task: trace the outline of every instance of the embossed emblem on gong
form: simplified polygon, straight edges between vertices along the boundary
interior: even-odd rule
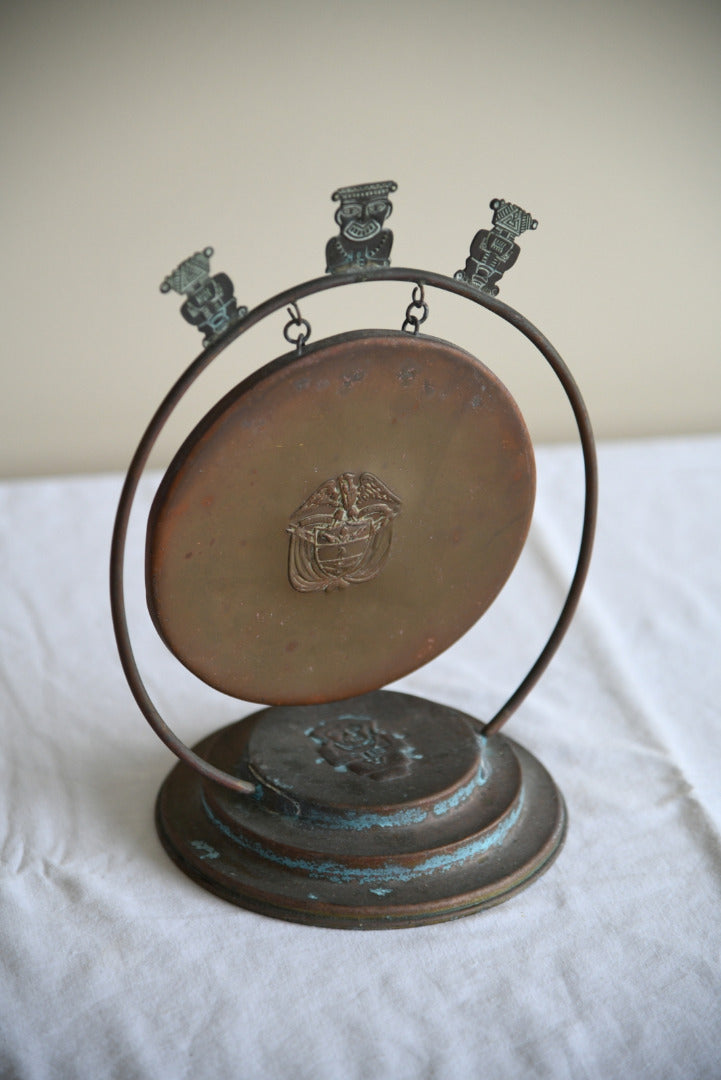
[[[404,737],[397,736],[393,737],[378,729],[376,724],[370,717],[347,714],[334,721],[323,722],[307,733],[318,746],[323,759],[336,769],[347,770],[373,780],[386,780],[406,775],[411,767],[410,756],[414,753]]]
[[[291,585],[300,592],[329,591],[372,580],[378,575],[388,557],[392,538],[393,522],[401,508],[401,500],[380,480],[370,472],[358,474],[347,472],[323,483],[292,515],[287,530],[290,535],[288,574]]]

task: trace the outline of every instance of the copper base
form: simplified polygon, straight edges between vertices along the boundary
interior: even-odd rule
[[[565,837],[566,813],[563,798],[546,770],[528,751],[499,734],[484,740],[472,719],[450,708],[397,692],[377,691],[357,698],[316,706],[267,708],[214,734],[195,747],[198,753],[216,765],[257,785],[254,795],[241,796],[204,779],[181,762],[161,786],[156,809],[157,828],[166,851],[186,874],[214,893],[242,907],[286,920],[328,927],[374,929],[419,925],[457,918],[505,900],[545,871],[558,853]]]

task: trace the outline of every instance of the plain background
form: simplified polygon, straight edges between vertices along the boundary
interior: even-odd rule
[[[501,297],[541,327],[563,355],[582,387],[599,436],[609,438],[718,430],[721,425],[719,159],[721,155],[721,5],[715,2],[589,0],[491,3],[484,0],[230,3],[222,0],[91,0],[4,3],[0,20],[0,96],[2,207],[3,390],[0,399],[0,475],[15,476],[124,468],[158,401],[200,349],[200,336],[177,315],[181,298],[157,292],[162,278],[183,258],[207,244],[216,247],[212,268],[230,273],[240,302],[251,307],[294,283],[323,274],[325,242],[335,231],[330,193],[340,185],[395,178],[393,264],[452,273],[463,265],[473,233],[490,222],[489,200],[497,195],[519,203],[540,220],[539,229],[521,238],[522,256],[502,283]],[[467,346],[507,379],[539,440],[564,440],[574,433],[568,407],[534,351],[491,317],[440,298],[427,331]],[[352,325],[400,325],[410,291],[361,286],[307,306],[316,339]],[[192,406],[198,413],[246,372],[285,350],[279,317],[207,378]],[[166,457],[190,418],[183,414],[158,454]]]

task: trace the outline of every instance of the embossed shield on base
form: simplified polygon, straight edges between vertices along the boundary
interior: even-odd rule
[[[155,816],[162,844],[183,871],[206,888],[241,907],[297,922],[349,929],[399,928],[454,919],[501,902],[531,883],[550,866],[562,846],[566,830],[565,804],[551,777],[536,758],[510,740],[498,735],[486,740],[476,735],[473,719],[450,708],[397,692],[379,691],[345,702],[303,707],[265,709],[206,738],[197,749],[257,784],[255,796],[243,799],[201,779],[183,763],[177,765],[162,785]]]
[[[227,394],[190,434],[166,473],[153,504],[147,534],[147,596],[153,620],[169,648],[197,676],[226,694],[267,704],[310,704],[342,699],[375,690],[421,666],[459,638],[491,604],[512,571],[524,543],[534,506],[535,472],[531,442],[516,404],[497,376],[471,355],[446,341],[394,331],[363,331],[325,340],[268,364]]]

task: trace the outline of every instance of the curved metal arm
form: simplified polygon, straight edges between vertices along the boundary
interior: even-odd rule
[[[585,483],[584,521],[577,563],[566,599],[548,641],[522,682],[497,713],[482,729],[484,734],[493,734],[507,721],[542,675],[561,642],[576,609],[589,566],[595,528],[598,484],[595,445],[589,418],[579,390],[565,363],[547,339],[524,317],[501,301],[478,291],[464,282],[435,273],[404,268],[385,268],[314,279],[281,293],[259,305],[196,358],[170,390],[152,418],[131,461],[120,498],[113,533],[110,564],[110,595],[113,624],[122,666],[134,697],[150,726],[175,755],[201,775],[239,793],[248,794],[255,792],[255,785],[216,768],[187,747],[163,720],[152,701],[140,675],[132,649],[126,615],[124,589],[124,562],[128,523],[139,482],[152,449],[171,414],[190,387],[223,349],[253,326],[275,312],[304,297],[335,288],[367,281],[391,280],[435,287],[464,297],[500,316],[523,333],[542,354],[559,380],[571,405],[578,430],[584,459]]]

